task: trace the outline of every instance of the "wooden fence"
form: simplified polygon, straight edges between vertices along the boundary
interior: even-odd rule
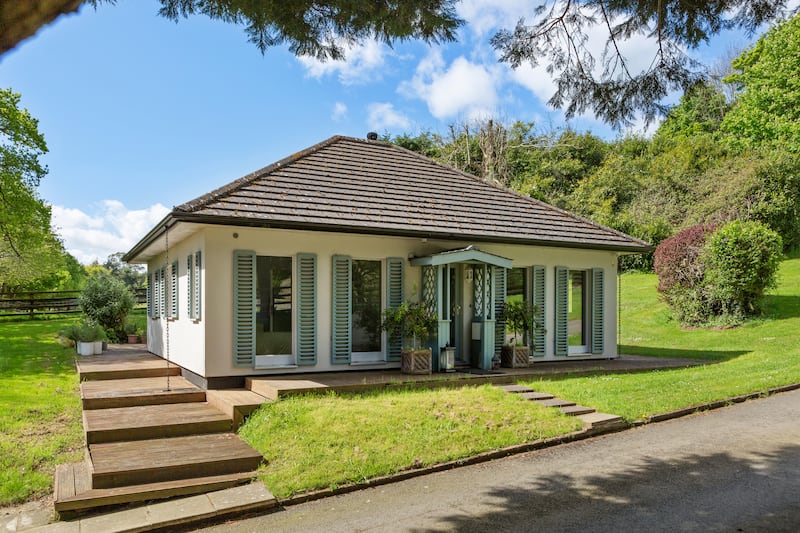
[[[0,317],[27,316],[32,318],[38,315],[73,314],[81,312],[78,302],[80,291],[28,291],[5,294],[0,294]],[[135,297],[137,305],[146,303],[146,288],[135,289]]]

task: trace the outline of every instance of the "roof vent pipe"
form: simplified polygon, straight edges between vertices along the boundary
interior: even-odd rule
[[[378,134],[375,132],[368,132],[366,138],[373,141],[378,140]]]

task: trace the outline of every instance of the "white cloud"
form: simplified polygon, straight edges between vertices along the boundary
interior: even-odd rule
[[[385,57],[388,47],[374,40],[369,40],[358,46],[343,45],[345,59],[338,61],[327,61],[323,62],[314,58],[303,56],[296,58],[306,69],[308,76],[319,79],[325,76],[337,74],[340,82],[345,85],[350,85],[370,82],[380,78],[385,61]]]
[[[377,131],[391,128],[406,129],[410,127],[411,123],[408,117],[394,109],[394,105],[390,103],[372,103],[367,106],[368,116],[367,120],[369,128]]]
[[[346,104],[337,101],[334,105],[333,110],[330,118],[334,121],[339,121],[343,119],[347,116],[348,109]]]
[[[469,120],[493,114],[496,109],[498,99],[497,88],[502,69],[494,65],[488,65],[471,62],[462,56],[457,57],[447,69],[440,52],[434,51],[419,63],[412,79],[401,84],[398,90],[404,95],[425,101],[431,114],[439,120],[463,115]]]
[[[126,252],[168,213],[169,209],[158,203],[146,209],[138,210],[129,210],[118,200],[103,200],[90,215],[79,209],[56,206],[52,206],[52,223],[54,230],[62,237],[66,250],[82,263],[87,264],[95,260],[102,262],[111,254],[122,251]]]
[[[457,5],[456,9],[459,16],[467,22],[466,26],[479,38],[492,34],[500,28],[513,29],[520,18],[531,19],[535,7],[534,3],[517,0],[461,0]]]

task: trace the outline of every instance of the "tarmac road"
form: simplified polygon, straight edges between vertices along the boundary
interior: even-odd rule
[[[493,532],[502,531],[744,531],[800,531],[800,390],[671,421],[428,476],[295,506],[266,515],[221,525],[207,530],[220,532],[457,531]]]

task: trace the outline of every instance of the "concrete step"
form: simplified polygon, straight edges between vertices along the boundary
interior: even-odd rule
[[[527,400],[536,401],[549,400],[555,397],[551,394],[539,392],[521,392],[519,396]]]
[[[616,415],[597,412],[580,415],[576,417],[590,425],[591,428],[606,427],[612,427],[617,425],[622,426],[626,424],[623,418]]]
[[[534,392],[534,389],[526,386],[515,384],[511,384],[507,385],[499,385],[498,388],[507,392],[512,393],[527,393]]]
[[[223,390],[206,390],[206,396],[207,402],[230,418],[233,422],[232,430],[236,431],[243,424],[246,418],[262,404],[271,401],[266,399],[265,397],[246,389],[225,389]]]
[[[565,414],[573,416],[583,415],[585,414],[594,413],[595,409],[588,407],[577,405],[570,406],[559,407],[560,411]]]
[[[161,482],[151,483],[104,489],[91,489],[91,466],[84,462],[58,465],[55,474],[54,509],[63,518],[79,513],[107,506],[169,498],[221,490],[226,488],[248,483],[255,478],[255,471]]]
[[[83,411],[83,422],[87,444],[153,439],[232,431],[232,418],[206,402],[152,405],[89,410]]]
[[[558,398],[552,398],[548,399],[536,400],[541,405],[551,407],[564,407],[577,405],[572,401],[565,400]]]
[[[103,443],[88,445],[93,469],[91,475],[93,489],[103,489],[133,485],[248,472],[256,470],[263,460],[262,456],[233,433],[212,434],[134,441]]]
[[[87,381],[80,383],[80,389],[83,409],[101,409],[190,402],[202,402],[206,400],[205,391],[199,388],[181,376],[170,376],[168,381],[166,377],[158,377]]]

